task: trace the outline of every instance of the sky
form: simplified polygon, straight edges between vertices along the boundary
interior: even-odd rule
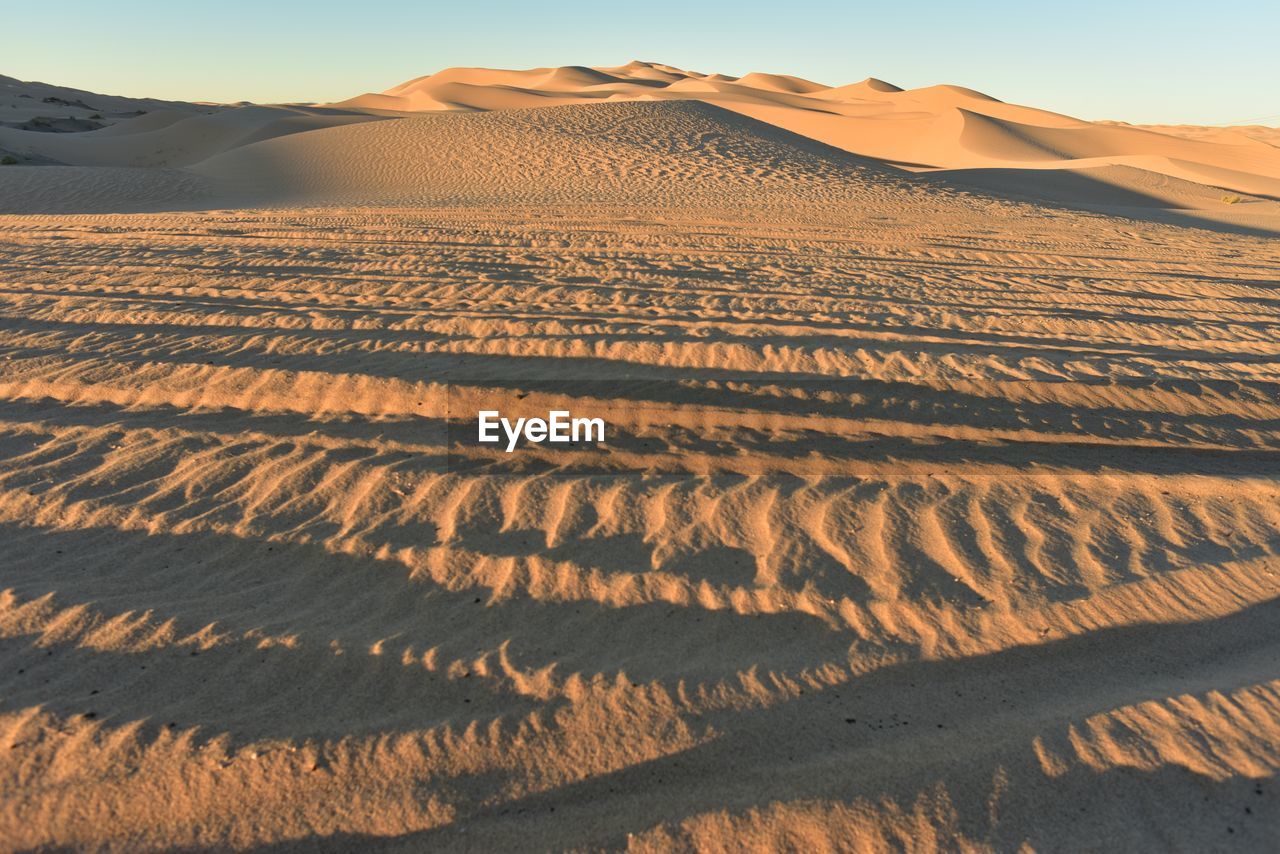
[[[0,74],[110,94],[189,100],[278,102],[339,100],[453,66],[520,68],[566,65],[619,65],[636,58],[699,71],[741,75],[751,71],[792,74],[834,86],[874,76],[906,88],[944,83],[964,85],[1002,99],[1089,119],[1115,119],[1137,123],[1280,124],[1280,4],[1275,1],[1059,2],[850,2],[609,0],[520,2],[465,0],[447,2],[246,0],[174,3],[170,0],[62,1],[55,3],[18,3],[5,8],[0,46]]]

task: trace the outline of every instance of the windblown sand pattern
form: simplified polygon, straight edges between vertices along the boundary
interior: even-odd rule
[[[1280,829],[1280,611],[1280,332],[1278,244],[1249,225],[1125,218],[1029,201],[907,173],[710,104],[594,103],[361,122],[260,140],[163,175],[273,207],[122,214],[7,215],[0,220],[0,645],[0,838],[11,848],[376,847],[419,849],[604,848],[1150,848],[1266,845]],[[479,452],[451,439],[457,413],[495,396],[606,414],[612,441],[588,451]],[[109,194],[60,192],[30,167],[23,203],[90,210]]]

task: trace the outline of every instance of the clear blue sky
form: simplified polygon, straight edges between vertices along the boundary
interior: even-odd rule
[[[831,2],[668,0],[572,0],[409,2],[358,0],[176,2],[169,0],[10,3],[0,19],[8,34],[0,38],[0,74],[115,94],[196,100],[327,101],[387,88],[404,80],[456,65],[520,68],[553,65],[615,65],[637,58],[737,76],[752,70],[795,74],[833,85],[875,76],[908,88],[945,82],[971,86],[999,98],[1093,119],[1110,118],[1139,122],[1223,123],[1265,117],[1280,125],[1280,3],[1275,0],[1058,2]]]

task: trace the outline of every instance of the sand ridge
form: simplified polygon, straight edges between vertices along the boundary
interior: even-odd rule
[[[737,209],[511,206],[6,218],[2,338],[0,513],[8,542],[0,622],[13,666],[6,674],[4,834],[23,845],[236,847],[319,839],[331,845],[496,848],[535,836],[549,847],[777,844],[784,837],[821,845],[932,838],[1000,848],[1061,838],[1145,844],[1175,820],[1200,843],[1269,836],[1279,716],[1273,679],[1278,517],[1274,242],[1261,238],[1058,213],[940,193],[896,220],[875,206]],[[620,439],[599,460],[474,454],[447,448],[447,394],[601,395],[606,382]],[[692,431],[679,418],[711,412],[719,421]]]

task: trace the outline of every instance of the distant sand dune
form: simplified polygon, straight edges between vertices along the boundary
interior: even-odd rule
[[[20,212],[120,211],[291,204],[446,203],[450,197],[522,200],[601,200],[634,191],[637,203],[701,192],[759,193],[776,163],[814,158],[806,139],[913,174],[951,172],[969,190],[1116,214],[1257,233],[1280,232],[1280,152],[1266,128],[1150,128],[1092,122],[1004,102],[967,88],[945,84],[907,91],[875,78],[837,88],[780,74],[708,75],[654,63],[634,62],[619,67],[512,70],[454,68],[325,107],[299,105],[218,107],[137,101],[147,112],[109,116],[108,126],[86,133],[43,133],[0,125],[0,149],[20,159],[20,166],[0,171],[0,210]],[[87,174],[78,190],[52,173],[19,177],[13,173],[47,165],[190,170],[195,176],[139,175],[147,191],[108,191],[112,178]],[[803,179],[788,173],[812,197],[857,198],[867,180],[831,166],[840,159],[829,153],[817,156],[827,165]],[[626,103],[664,105],[667,112],[644,128],[587,130]],[[677,153],[693,144],[695,122],[704,122],[703,134],[727,133],[743,149],[731,159]],[[11,81],[0,95],[16,105],[27,92],[58,91],[81,104],[93,94]],[[1137,187],[1166,187],[1135,204]],[[738,113],[759,123],[733,125],[723,111]],[[540,119],[524,112],[549,108],[568,110]],[[506,119],[469,119],[467,113],[514,114]],[[383,128],[351,128],[377,120],[392,122]],[[645,159],[677,157],[662,167]],[[921,183],[935,192],[945,181]],[[1161,176],[1189,183],[1164,184]]]
[[[885,167],[711,105],[684,101],[597,104],[458,115],[429,115],[289,136],[239,148],[196,165],[194,172],[232,185],[240,184],[246,197],[314,203],[433,204],[606,202],[657,205],[675,201],[738,202],[771,198],[780,204],[842,199],[849,203],[869,193],[897,192],[906,202],[910,180]]]
[[[835,88],[780,74],[753,73],[739,78],[637,62],[610,68],[567,67],[520,70],[453,68],[329,106],[244,106],[234,109],[157,102],[143,115],[110,118],[110,126],[89,133],[41,133],[0,126],[0,148],[21,158],[17,173],[42,164],[193,170],[194,181],[139,174],[146,191],[96,194],[105,177],[89,174],[74,193],[52,173],[22,177],[0,169],[0,209],[20,213],[51,211],[157,210],[209,206],[305,204],[444,204],[449,196],[480,197],[487,182],[505,182],[496,199],[518,185],[525,198],[601,200],[630,186],[639,197],[666,182],[665,193],[709,192],[712,186],[759,184],[781,159],[813,157],[802,138],[916,173],[964,170],[956,178],[972,189],[1133,216],[1168,199],[1183,223],[1263,232],[1280,229],[1280,152],[1260,129],[1147,129],[1112,123],[1092,123],[998,100],[961,86],[931,86],[907,91],[875,78]],[[761,124],[732,125],[731,138],[761,137],[730,160],[689,159],[660,166],[642,161],[692,144],[693,120],[728,127],[724,113],[698,113],[696,103],[741,114]],[[648,127],[648,141],[613,131],[585,131],[606,106],[626,104],[667,104],[670,128]],[[1155,186],[1158,174],[1207,187],[1148,195],[1145,204],[1133,205],[1132,186],[1118,193],[1109,181],[1096,181],[1111,166],[1124,166],[1125,183]],[[828,167],[838,159],[824,154],[826,190],[803,182],[811,196],[857,197],[861,179]],[[581,119],[533,118],[522,110],[591,108]],[[13,81],[0,94],[17,104],[20,93],[55,89]],[[389,118],[396,127],[354,129],[348,126]],[[519,114],[477,123],[463,113]],[[541,134],[562,148],[549,159]],[[1082,179],[1056,178],[1059,169],[1085,173]],[[58,90],[80,103],[93,93]],[[493,155],[529,147],[530,156]],[[780,155],[778,145],[806,153]],[[508,136],[524,126],[524,141]],[[604,146],[621,146],[617,159]]]
[[[608,69],[542,69],[504,72],[481,69],[453,69],[407,82],[380,95],[365,95],[342,102],[345,107],[405,111],[450,109],[487,110],[586,103],[607,98],[698,99],[744,113],[857,154],[934,169],[1012,166],[1041,169],[1071,168],[1077,160],[1104,158],[1168,158],[1204,167],[1223,188],[1280,198],[1280,150],[1243,143],[1248,138],[1229,128],[1170,135],[1128,126],[1087,122],[1032,108],[1006,104],[980,92],[958,86],[941,85],[905,91],[875,78],[836,89],[794,77],[757,73],[734,79],[636,63]],[[1184,170],[1172,166],[1175,177],[1188,177]]]

